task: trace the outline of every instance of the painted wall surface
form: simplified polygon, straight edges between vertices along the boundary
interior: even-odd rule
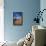
[[[43,16],[43,23],[41,20],[40,25],[46,26],[46,10],[43,12],[42,18]],[[46,4],[46,0],[41,0],[40,3],[41,1],[40,6],[41,11],[44,9],[46,9]]]
[[[34,23],[36,22],[33,22],[34,17],[38,16],[35,14],[38,10],[39,12],[40,6],[40,1],[38,0],[4,0],[4,30],[5,40],[10,41],[17,41],[21,38],[25,36],[31,29],[31,26],[36,24]],[[13,11],[16,11],[14,12],[18,11],[22,11],[23,13],[23,25],[21,26],[14,26],[13,23]]]

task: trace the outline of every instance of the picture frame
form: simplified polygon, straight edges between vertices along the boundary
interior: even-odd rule
[[[13,12],[13,25],[22,25],[23,23],[23,12]]]

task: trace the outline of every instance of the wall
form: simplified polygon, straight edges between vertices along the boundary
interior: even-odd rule
[[[31,29],[31,26],[35,24],[35,22],[33,22],[34,17],[38,16],[35,14],[38,10],[39,12],[40,6],[40,1],[38,0],[4,0],[4,30],[5,40],[10,41],[17,41],[21,38],[25,36]],[[21,26],[14,26],[13,23],[13,11],[22,11],[23,13],[23,25]]]
[[[44,9],[46,9],[46,5],[44,4],[46,4],[46,0],[41,0],[40,3],[40,7],[41,11]],[[44,26],[46,26],[46,19],[45,21],[46,17],[46,11],[44,11],[42,16],[43,18],[43,23],[41,20],[40,24]]]

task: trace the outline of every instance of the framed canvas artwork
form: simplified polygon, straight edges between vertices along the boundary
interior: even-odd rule
[[[21,12],[13,12],[13,25],[22,25],[23,23],[23,13]]]

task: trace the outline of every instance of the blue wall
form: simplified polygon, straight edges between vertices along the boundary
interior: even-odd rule
[[[38,11],[39,11],[40,7],[40,1],[38,0],[4,0],[4,28],[5,34],[4,32],[5,36],[5,40],[10,41],[17,41],[21,38],[25,36],[31,29],[31,26],[35,24],[35,22],[33,22],[34,17],[38,16],[34,13]],[[14,26],[13,23],[13,11],[22,11],[23,13],[23,25],[21,26]]]
[[[46,10],[43,12],[42,18],[43,16],[43,21],[44,22],[40,21],[40,25],[45,26],[46,28]],[[41,10],[46,9],[46,7],[45,3],[46,5],[46,0],[41,0],[40,3],[40,10],[43,11]]]

